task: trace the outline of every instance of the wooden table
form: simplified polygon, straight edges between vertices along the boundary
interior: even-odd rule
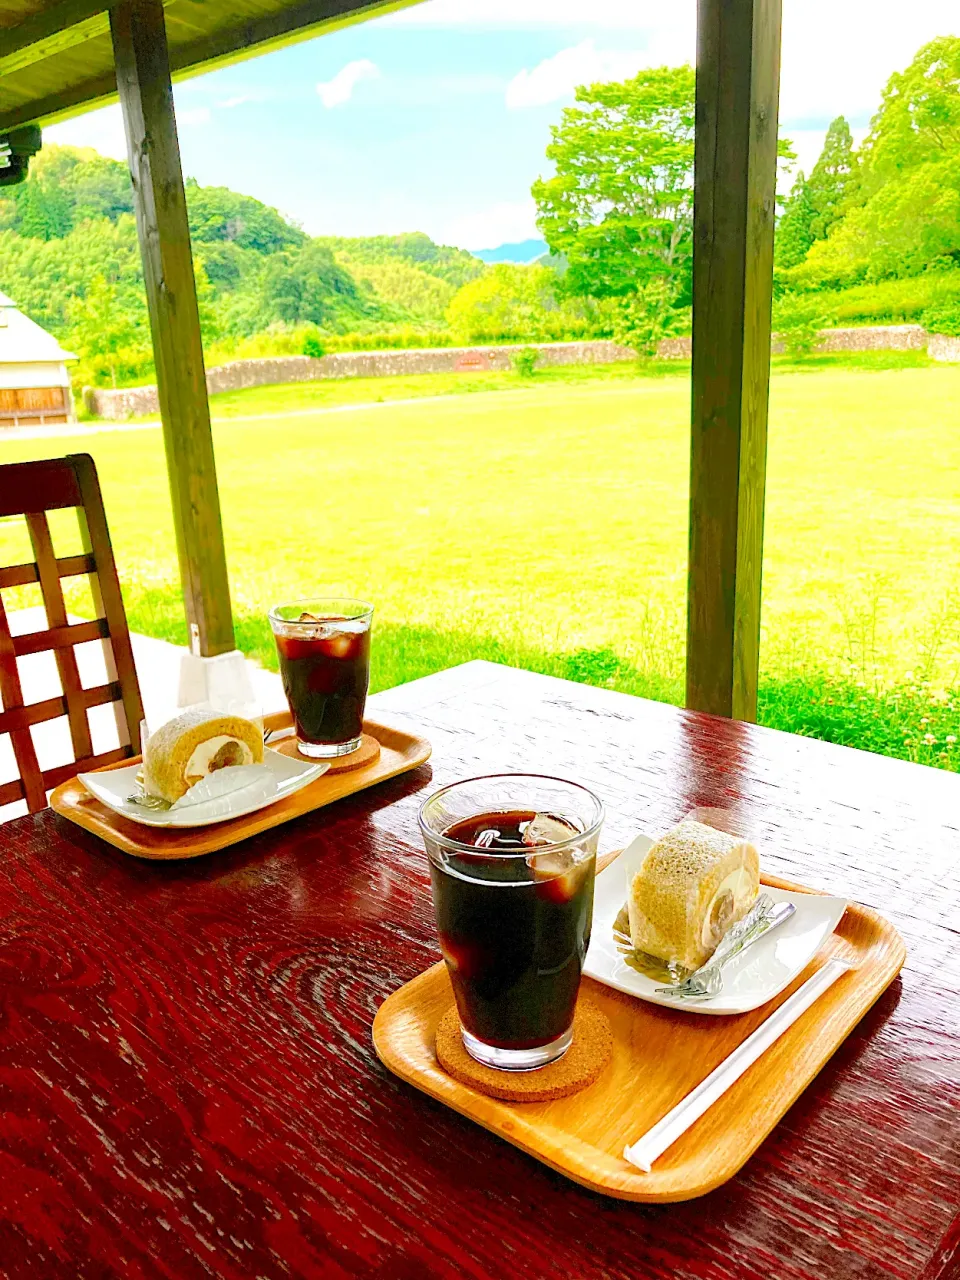
[[[474,663],[377,696],[376,713],[425,732],[435,746],[431,766],[224,853],[179,865],[137,863],[47,812],[3,827],[0,889],[0,1273],[9,1277],[315,1277],[627,1278],[660,1277],[954,1280],[960,1273],[960,777],[485,663]],[[724,805],[752,824],[771,871],[878,906],[896,923],[909,947],[905,970],[736,1179],[702,1200],[660,1208],[594,1197],[391,1077],[373,1055],[369,1025],[382,999],[437,958],[428,885],[414,814],[425,790],[462,776],[504,768],[579,776],[602,793],[610,812],[601,847],[610,849],[638,828],[659,831],[698,804]]]

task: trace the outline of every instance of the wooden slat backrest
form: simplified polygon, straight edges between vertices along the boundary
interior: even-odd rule
[[[95,465],[90,455],[73,455],[66,458],[0,466],[0,516],[23,515],[35,558],[34,562],[0,568],[0,588],[39,583],[47,618],[47,630],[14,636],[0,597],[0,734],[9,733],[20,777],[0,786],[0,806],[23,798],[32,812],[45,808],[47,791],[78,772],[110,764],[138,753],[143,712],[131,643]],[[37,703],[25,704],[16,657],[52,650],[61,681],[62,694]],[[74,759],[72,763],[41,771],[31,733],[31,726],[64,716],[69,720]],[[76,508],[84,554],[57,558],[46,512],[71,507]],[[60,579],[88,573],[97,618],[91,622],[69,623]],[[98,638],[102,641],[108,682],[93,689],[83,689],[74,646]],[[98,754],[93,749],[87,712],[91,707],[112,703],[114,707],[120,746]]]
[[[46,460],[0,466],[0,517],[26,514],[25,499],[37,512],[80,506],[82,502],[78,477],[70,458]]]

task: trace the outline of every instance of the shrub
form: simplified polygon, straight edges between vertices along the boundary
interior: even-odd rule
[[[802,357],[810,354],[818,342],[820,330],[826,326],[831,317],[822,299],[815,295],[798,295],[788,294],[776,300],[773,315],[773,327],[776,334],[782,339],[789,354],[795,357]]]
[[[921,323],[928,332],[956,337],[960,336],[960,296],[948,301],[943,301],[928,308],[921,314]]]
[[[302,353],[306,356],[313,358],[319,359],[323,357],[325,353],[325,349],[318,331],[314,330],[306,333],[303,340]]]
[[[447,347],[456,345],[456,338],[448,331],[423,326],[419,327],[406,325],[337,334],[324,334],[324,343],[328,352],[393,349]]]
[[[515,372],[522,378],[528,378],[533,377],[536,366],[540,358],[540,352],[534,347],[523,347],[511,355],[511,363]]]
[[[615,341],[636,350],[638,357],[655,357],[660,342],[678,332],[684,325],[685,313],[675,307],[675,289],[672,281],[660,276],[637,286],[635,294],[615,300],[613,330]]]

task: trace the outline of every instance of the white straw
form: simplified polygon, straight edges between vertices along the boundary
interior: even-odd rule
[[[707,1111],[740,1076],[851,966],[838,959],[831,959],[777,1009],[713,1071],[639,1140],[624,1150],[624,1159],[645,1172],[650,1172],[653,1162]]]

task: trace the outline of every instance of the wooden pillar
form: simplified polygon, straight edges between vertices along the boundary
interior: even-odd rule
[[[235,649],[235,644],[199,320],[199,314],[174,109],[162,0],[130,0],[111,10],[110,17],[119,93],[123,114],[149,312],[179,560],[192,651],[208,657]]]
[[[756,719],[774,235],[781,12],[781,0],[698,0],[694,224],[692,422],[686,705],[692,708],[745,720]]]

